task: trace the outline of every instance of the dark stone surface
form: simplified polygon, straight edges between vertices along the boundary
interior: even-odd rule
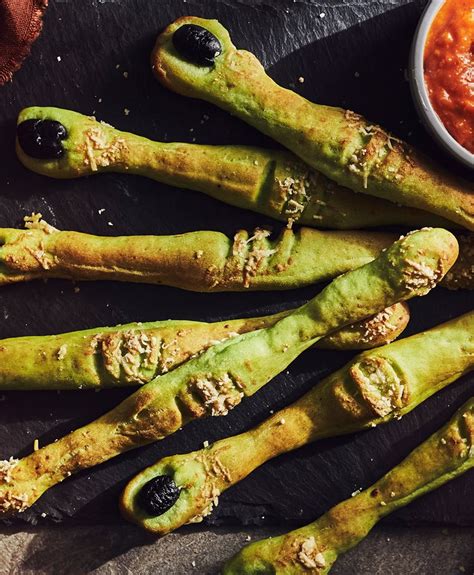
[[[416,120],[404,74],[410,41],[423,3],[400,0],[364,2],[215,1],[137,0],[114,2],[84,0],[79,3],[53,1],[47,13],[44,32],[22,70],[0,93],[0,227],[20,226],[24,215],[37,211],[56,227],[106,235],[154,233],[163,234],[210,228],[232,234],[237,228],[269,223],[264,217],[226,206],[201,195],[171,188],[138,177],[109,174],[78,181],[55,181],[35,175],[21,167],[14,154],[14,128],[17,112],[26,105],[56,105],[92,114],[121,128],[156,139],[210,143],[275,144],[239,121],[203,102],[186,100],[162,88],[153,78],[147,61],[157,32],[181,14],[220,18],[230,30],[237,45],[251,49],[264,61],[273,77],[316,101],[354,108],[440,157]],[[372,482],[445,421],[470,394],[474,378],[464,378],[400,421],[363,434],[321,442],[269,463],[224,496],[210,523],[284,523],[288,526],[310,520],[358,488]],[[195,294],[162,287],[99,282],[83,284],[78,294],[69,281],[50,281],[4,287],[0,294],[0,337],[51,333],[126,322],[178,318],[211,320],[270,312],[302,301],[317,292],[317,288],[281,293]],[[47,493],[22,519],[37,520],[40,514],[72,524],[120,521],[116,499],[125,482],[136,472],[164,455],[198,448],[203,442],[239,432],[261,420],[270,411],[291,401],[345,361],[351,354],[309,351],[254,398],[250,399],[227,417],[198,422],[162,442],[125,455],[71,479]],[[128,394],[127,390],[96,393],[6,393],[0,409],[0,458],[28,454],[36,437],[42,445],[105,412]],[[474,524],[473,474],[469,474],[410,506],[390,519],[399,522]],[[417,332],[472,308],[473,293],[438,290],[411,305],[414,316],[407,333]]]

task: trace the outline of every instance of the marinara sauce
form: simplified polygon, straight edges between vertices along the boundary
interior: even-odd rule
[[[430,99],[437,114],[449,132],[464,147],[474,154],[474,0],[446,0],[433,22],[427,38],[424,55],[424,75]]]

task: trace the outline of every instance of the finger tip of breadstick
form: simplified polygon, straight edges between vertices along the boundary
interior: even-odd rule
[[[394,244],[389,251],[389,259],[398,278],[411,295],[425,295],[440,282],[455,262],[459,252],[459,247],[456,237],[450,232],[442,228],[423,228],[409,233]]]
[[[163,85],[172,90],[182,94],[185,90],[184,86],[198,79],[201,74],[207,74],[207,67],[202,68],[192,63],[186,61],[177,53],[172,40],[173,35],[182,25],[195,25],[206,29],[218,39],[224,51],[235,48],[232,43],[228,30],[216,19],[206,19],[194,16],[183,16],[169,24],[158,36],[151,54],[151,64],[154,75]],[[193,95],[185,93],[185,95]]]

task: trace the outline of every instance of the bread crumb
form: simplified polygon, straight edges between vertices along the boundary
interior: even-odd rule
[[[67,345],[63,344],[58,350],[57,354],[57,358],[60,362],[64,358],[67,352]]]
[[[126,79],[128,79],[128,72],[126,71],[123,72],[123,77]]]
[[[301,84],[303,84],[305,80],[306,79],[302,76],[301,75],[298,79],[298,82]]]
[[[130,110],[128,108],[124,108],[124,115],[127,116],[130,114]]]
[[[39,450],[39,440],[37,439],[35,439],[33,445],[33,451],[35,452]]]

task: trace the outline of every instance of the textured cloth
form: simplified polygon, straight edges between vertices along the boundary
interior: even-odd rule
[[[13,73],[19,69],[28,53],[34,40],[38,37],[42,27],[42,17],[49,0],[0,0],[0,86],[12,78]]]

